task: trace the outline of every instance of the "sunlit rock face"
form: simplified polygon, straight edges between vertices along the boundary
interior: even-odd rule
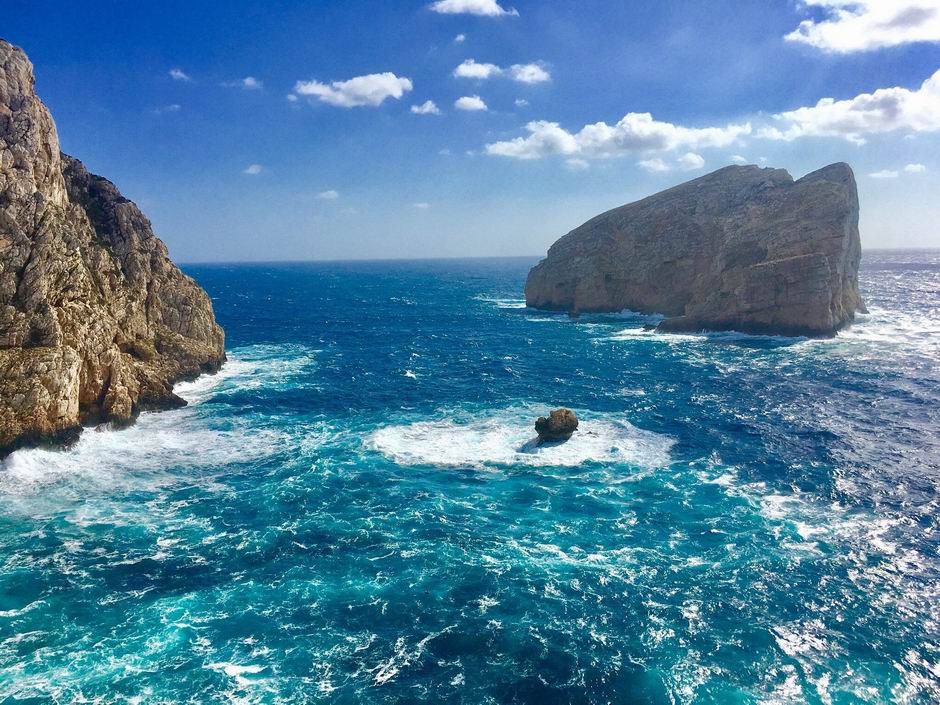
[[[164,244],[153,233],[148,219],[107,180],[89,173],[79,161],[60,153],[55,123],[35,92],[32,66],[23,51],[0,39],[0,456],[23,444],[74,436],[82,425],[106,421],[129,422],[143,409],[167,408],[185,403],[172,393],[173,382],[218,369],[224,360],[224,337],[206,293],[171,262]]]
[[[852,321],[856,312],[865,310],[858,289],[858,268],[861,252],[858,225],[858,196],[853,172],[847,164],[835,163],[795,181],[786,170],[733,165],[649,197],[599,215],[561,238],[551,247],[546,258],[530,271],[525,288],[526,302],[531,307],[578,313],[629,310],[665,316],[660,330],[736,330],[755,333],[828,336]]]

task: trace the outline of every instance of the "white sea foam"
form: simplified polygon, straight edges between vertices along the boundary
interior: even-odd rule
[[[492,304],[496,307],[502,309],[524,309],[527,307],[524,299],[512,298],[498,298],[482,296],[475,297],[475,299],[479,301]]]
[[[133,427],[118,431],[108,430],[86,430],[76,444],[68,450],[31,449],[14,452],[3,462],[0,474],[0,494],[30,494],[50,485],[64,483],[111,488],[124,486],[159,485],[175,479],[170,469],[184,467],[189,470],[221,467],[234,463],[257,460],[277,452],[286,443],[284,434],[268,430],[251,430],[246,427],[223,430],[208,428],[199,416],[187,408],[160,414],[144,414]]]
[[[837,349],[848,346],[856,354],[860,343],[874,351],[895,351],[900,345],[908,352],[917,352],[936,360],[940,344],[940,319],[926,315],[879,308],[872,306],[868,314],[861,314],[854,324],[838,333],[837,337],[832,341]]]
[[[76,444],[67,450],[27,449],[16,451],[0,463],[0,495],[16,496],[33,494],[51,485],[64,483],[87,489],[96,486],[107,488],[157,485],[176,480],[171,469],[186,467],[188,471],[213,468],[258,460],[276,453],[289,441],[286,433],[254,428],[247,418],[219,427],[210,412],[202,408],[203,404],[220,393],[285,383],[307,374],[315,352],[291,346],[251,346],[235,351],[218,374],[202,376],[194,381],[176,385],[175,391],[190,403],[188,407],[157,413],[144,413],[129,429],[113,430],[106,426],[84,431]]]
[[[369,445],[396,463],[403,465],[433,465],[449,467],[467,466],[478,467],[498,465],[575,466],[590,462],[622,463],[647,468],[664,466],[670,462],[669,451],[674,442],[668,437],[637,428],[625,420],[606,415],[578,411],[582,424],[569,441],[563,443],[535,445],[532,424],[534,409],[524,408],[485,412],[471,419],[453,418],[388,426],[376,430],[368,440]]]

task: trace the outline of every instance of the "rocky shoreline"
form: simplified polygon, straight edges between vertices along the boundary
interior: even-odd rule
[[[170,261],[165,244],[154,235],[147,217],[106,178],[91,174],[80,161],[61,153],[54,120],[35,92],[32,65],[21,50],[0,39],[0,458],[21,447],[75,441],[82,427],[101,423],[128,424],[142,411],[177,408],[186,402],[172,392],[174,383],[217,371],[225,360],[224,333],[215,320],[209,296]]]

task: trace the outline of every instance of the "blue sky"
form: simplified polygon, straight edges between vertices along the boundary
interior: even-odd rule
[[[864,247],[940,247],[940,73],[940,5],[940,0],[770,0],[629,2],[500,0],[268,2],[66,2],[5,0],[0,35],[25,49],[35,65],[39,92],[57,121],[63,149],[113,181],[143,208],[179,262],[542,254],[555,239],[597,213],[737,161],[787,168],[796,177],[836,160],[849,161],[859,179]]]

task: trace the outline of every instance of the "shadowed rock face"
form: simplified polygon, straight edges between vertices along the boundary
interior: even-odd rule
[[[171,263],[165,245],[154,236],[148,219],[107,180],[89,173],[79,161],[60,153],[56,128],[48,111],[35,94],[32,66],[22,51],[0,39],[0,457],[19,446],[75,435],[81,425],[106,421],[129,422],[143,409],[168,408],[186,403],[172,392],[172,383],[218,369],[224,360],[224,334],[214,319],[211,303],[205,292]]]
[[[550,412],[549,417],[538,417],[535,423],[535,427],[539,442],[552,441],[560,441],[569,439],[578,428],[579,422],[575,412],[566,408],[560,408]]]
[[[861,250],[858,228],[858,200],[854,176],[848,164],[836,163],[795,181],[785,170],[733,165],[596,217],[561,238],[550,249],[546,258],[530,271],[525,287],[526,303],[532,307],[576,313],[629,310],[668,317],[660,324],[660,330],[723,330],[792,335],[829,336],[853,320],[856,311],[865,311],[856,282]]]

